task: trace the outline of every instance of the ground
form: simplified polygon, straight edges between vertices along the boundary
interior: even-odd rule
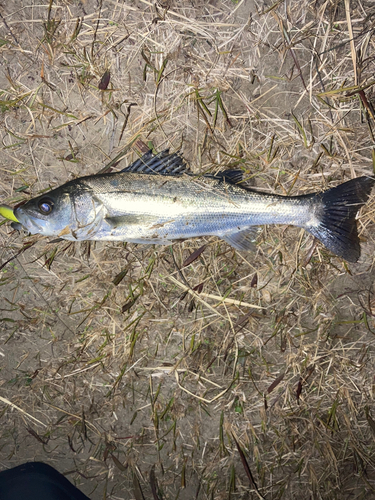
[[[5,220],[0,227],[1,283],[0,368],[0,467],[4,469],[35,459],[53,465],[92,499],[334,499],[375,498],[374,317],[374,204],[371,198],[357,220],[363,252],[358,263],[350,264],[333,255],[303,230],[282,226],[266,226],[259,235],[254,252],[238,252],[214,236],[179,242],[169,247],[107,242],[73,243],[15,232]],[[224,0],[198,1],[54,1],[43,3],[10,0],[0,5],[0,101],[1,113],[0,202],[11,206],[79,176],[98,173],[120,154],[121,162],[109,165],[113,172],[133,162],[143,144],[156,150],[179,150],[195,173],[240,166],[257,187],[267,192],[296,195],[322,190],[358,176],[373,174],[375,164],[373,95],[375,7],[372,1],[304,0],[277,1]]]

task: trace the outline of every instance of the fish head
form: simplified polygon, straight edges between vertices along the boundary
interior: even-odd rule
[[[79,240],[92,239],[99,228],[103,218],[103,208],[101,203],[82,185],[76,181],[72,181],[47,193],[32,199],[15,207],[14,214],[23,227],[32,234],[40,234],[46,236],[55,236],[74,241]]]
[[[70,224],[73,214],[71,198],[67,192],[59,193],[57,189],[16,206],[14,210],[14,214],[23,227],[32,234],[41,234],[47,236],[57,236],[61,230]]]

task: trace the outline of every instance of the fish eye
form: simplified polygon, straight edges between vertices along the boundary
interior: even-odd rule
[[[47,215],[51,213],[53,209],[54,205],[54,202],[49,198],[42,198],[38,203],[38,207],[40,212],[43,214]]]

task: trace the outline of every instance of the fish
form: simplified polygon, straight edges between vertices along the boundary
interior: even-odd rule
[[[243,170],[225,170],[215,174],[193,175],[180,155],[166,150],[154,155],[150,150],[129,166],[118,172],[99,174],[77,178],[15,207],[14,216],[24,228],[32,234],[57,237],[72,241],[123,241],[141,244],[169,244],[177,240],[213,235],[224,240],[237,250],[252,250],[259,226],[267,224],[285,224],[303,228],[318,239],[331,252],[349,262],[356,262],[360,256],[360,244],[356,220],[359,209],[367,202],[375,181],[372,177],[366,176],[355,178],[325,191],[295,196],[285,196],[267,193],[256,190],[245,182]]]

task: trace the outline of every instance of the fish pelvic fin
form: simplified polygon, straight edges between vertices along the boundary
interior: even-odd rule
[[[319,211],[316,214],[319,222],[314,226],[304,228],[312,234],[324,244],[327,249],[349,262],[357,262],[360,256],[360,245],[356,221],[356,217],[358,212],[368,199],[375,182],[373,178],[363,176],[346,182],[325,192],[312,195],[312,203],[317,202],[321,206]]]
[[[260,230],[260,226],[253,226],[247,229],[229,233],[221,236],[219,236],[234,248],[238,250],[247,251],[254,251],[256,247],[255,246],[255,242]]]

